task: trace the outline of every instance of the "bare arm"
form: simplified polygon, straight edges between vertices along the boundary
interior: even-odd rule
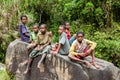
[[[62,44],[59,43],[57,48],[56,50],[57,54],[60,49]]]
[[[62,44],[58,43],[60,44],[56,44],[56,46],[57,46],[55,50],[52,51],[53,54],[57,54],[58,53],[60,49]]]
[[[86,39],[88,46],[90,45],[91,46],[90,49],[93,50],[94,50],[97,44],[97,43],[94,42]]]

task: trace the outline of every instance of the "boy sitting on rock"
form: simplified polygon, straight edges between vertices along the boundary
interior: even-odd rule
[[[49,37],[49,32],[47,32],[46,25],[47,24],[42,24],[40,27],[40,32],[42,32],[38,35],[37,46],[34,50],[33,48],[33,51],[30,53],[27,66],[26,70],[24,72],[25,75],[29,70],[30,65],[33,59],[34,58],[38,56],[38,55],[42,55],[42,56],[39,62],[38,63],[37,67],[40,68],[40,65],[41,63],[44,59],[48,53],[50,53],[51,46],[50,45],[52,40],[50,36]]]
[[[76,34],[76,38],[77,38],[72,44],[71,48],[70,48],[68,57],[73,60],[85,63],[89,69],[90,65],[91,64],[87,61],[82,59],[90,55],[91,53],[92,57],[92,65],[96,67],[97,68],[99,68],[99,66],[95,64],[94,58],[95,58],[94,54],[94,50],[96,46],[96,43],[86,39],[84,39],[84,33],[83,32],[79,32]]]
[[[59,39],[59,43],[55,45],[55,47],[56,48],[52,49],[52,53],[55,54],[60,53],[62,55],[67,55],[69,52],[70,47],[69,42],[67,38],[67,36],[65,32],[65,26],[64,25],[60,25],[59,28],[58,33],[60,34]]]

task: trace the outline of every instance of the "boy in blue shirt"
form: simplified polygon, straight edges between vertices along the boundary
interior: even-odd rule
[[[19,30],[20,32],[20,36],[21,40],[25,42],[29,42],[30,40],[29,32],[26,25],[27,23],[28,18],[27,17],[26,15],[22,15],[21,18],[21,22]]]

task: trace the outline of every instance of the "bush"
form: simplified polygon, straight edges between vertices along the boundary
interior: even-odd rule
[[[119,49],[120,47],[120,40],[115,41],[117,40],[112,40],[112,38],[111,36],[110,38],[111,34],[110,35],[106,33],[102,32],[95,32],[94,39],[97,43],[96,54],[97,57],[111,62],[115,65],[119,67],[120,67],[120,53],[119,55],[120,51]]]

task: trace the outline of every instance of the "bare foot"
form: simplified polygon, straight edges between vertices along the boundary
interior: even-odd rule
[[[41,65],[40,61],[37,66],[37,68],[40,68],[40,63]]]
[[[19,64],[19,67],[22,66],[26,65],[28,62],[26,59],[25,61]]]
[[[25,61],[21,63],[24,65],[28,63],[28,60],[25,60]]]
[[[101,67],[94,63],[90,63],[98,69]]]
[[[29,70],[30,69],[26,69],[23,74],[27,74]]]
[[[86,67],[89,68],[90,68],[91,64],[87,61],[85,61]]]

